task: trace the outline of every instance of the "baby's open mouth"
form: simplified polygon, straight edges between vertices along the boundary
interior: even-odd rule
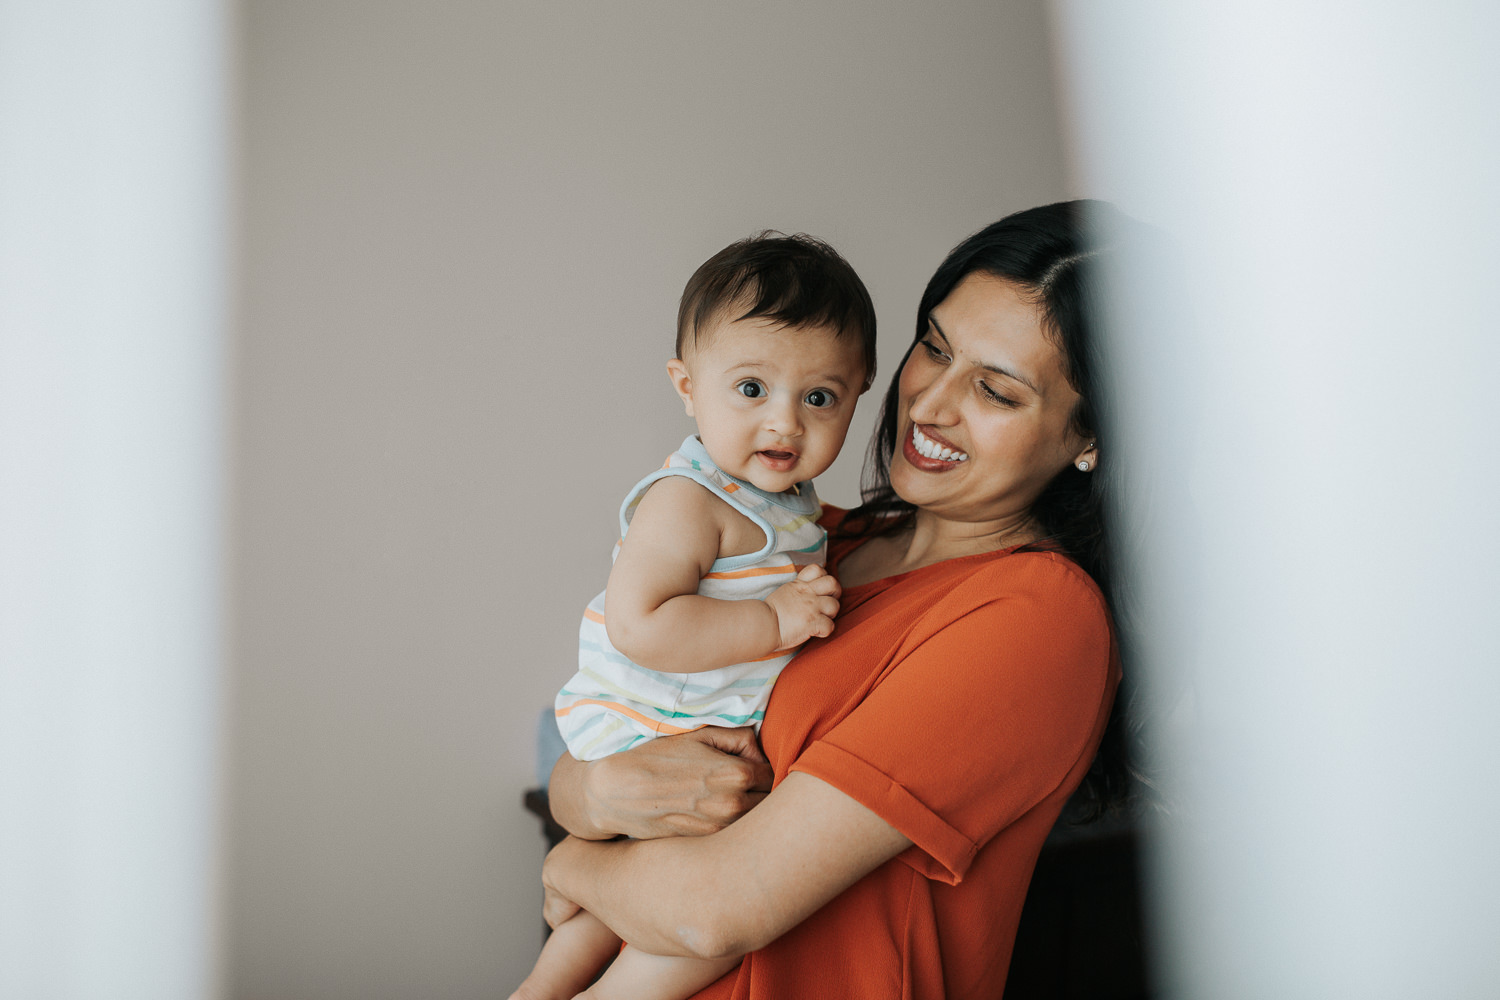
[[[756,457],[765,466],[771,470],[781,472],[789,471],[796,465],[799,453],[787,451],[768,449],[756,452]]]

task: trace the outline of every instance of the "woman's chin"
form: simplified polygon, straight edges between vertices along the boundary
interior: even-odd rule
[[[920,507],[936,500],[943,491],[944,475],[924,471],[915,467],[898,454],[892,460],[889,477],[891,488],[904,501]]]

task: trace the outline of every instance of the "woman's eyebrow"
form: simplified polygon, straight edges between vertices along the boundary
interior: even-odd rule
[[[999,365],[977,362],[978,367],[1015,381],[1025,386],[1037,395],[1041,395],[1040,391],[1032,381],[1020,374]],[[930,325],[944,342],[951,347],[951,342],[936,319],[929,314],[928,320]]]

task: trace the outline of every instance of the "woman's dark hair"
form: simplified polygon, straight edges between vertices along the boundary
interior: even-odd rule
[[[890,483],[890,464],[898,443],[900,373],[928,329],[929,315],[965,277],[977,272],[1010,281],[1034,298],[1046,330],[1060,350],[1067,380],[1080,397],[1070,418],[1074,432],[1098,445],[1099,468],[1085,473],[1069,464],[1043,489],[1030,510],[1043,537],[1022,549],[1060,551],[1077,563],[1099,586],[1113,613],[1116,608],[1116,577],[1108,531],[1111,487],[1120,478],[1108,428],[1101,425],[1108,408],[1102,405],[1097,324],[1100,266],[1111,248],[1098,238],[1094,220],[1118,214],[1106,203],[1080,200],[1058,203],[1015,213],[973,234],[948,254],[927,285],[918,308],[915,338],[901,360],[884,399],[862,477],[862,504],[847,514],[839,534],[862,537],[902,530],[910,523],[916,507],[897,496]],[[1069,809],[1090,819],[1124,802],[1130,773],[1123,730],[1123,697],[1117,697],[1099,754],[1080,791],[1085,809]]]

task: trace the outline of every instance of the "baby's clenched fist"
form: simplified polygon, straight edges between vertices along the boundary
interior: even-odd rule
[[[765,600],[777,616],[780,638],[777,650],[793,649],[812,637],[826,636],[832,633],[839,606],[840,584],[820,565],[807,565],[800,570],[795,579],[777,588]]]

